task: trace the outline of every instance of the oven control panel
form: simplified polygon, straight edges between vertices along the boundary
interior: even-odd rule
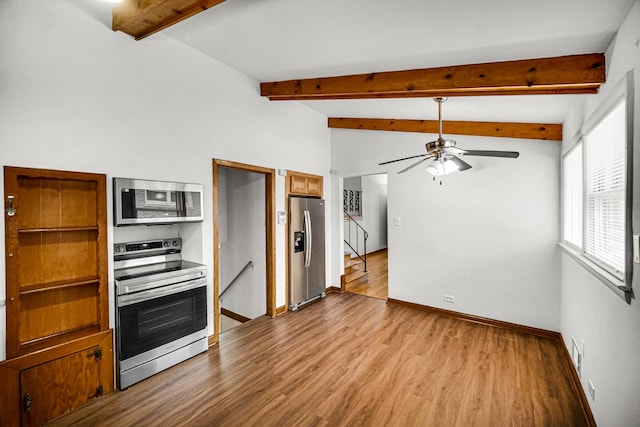
[[[163,239],[114,244],[114,252],[116,256],[121,255],[142,255],[147,253],[160,251],[163,252],[181,252],[182,244],[181,238],[170,238],[168,239]]]

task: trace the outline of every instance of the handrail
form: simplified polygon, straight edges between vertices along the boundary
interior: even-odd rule
[[[250,266],[253,267],[253,262],[250,260],[230,282],[219,295],[218,299],[221,299],[222,297],[231,287],[237,280]]]
[[[344,214],[348,217],[349,223],[349,240],[343,238],[344,244],[345,242],[364,263],[364,272],[367,272],[367,255],[366,244],[368,237],[368,233],[349,213],[345,211]],[[358,237],[358,233],[356,228],[356,248],[353,247],[351,243],[351,225],[352,221],[363,233],[364,256],[359,253]]]
[[[368,233],[367,232],[349,213],[345,211],[344,213],[349,219],[355,223],[357,227],[361,229],[363,231],[364,235],[368,237]]]

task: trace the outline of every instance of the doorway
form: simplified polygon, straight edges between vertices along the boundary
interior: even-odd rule
[[[387,227],[387,173],[349,177],[343,178],[343,190],[342,199],[343,203],[344,269],[341,287],[344,291],[386,300],[388,296]]]
[[[274,211],[275,189],[275,170],[252,165],[214,159],[213,168],[214,290],[213,294],[214,320],[214,333],[210,340],[210,344],[218,343],[220,337],[222,308],[226,306],[225,312],[239,315],[240,319],[248,319],[265,314],[275,317],[275,234]],[[225,301],[221,305],[221,295]]]

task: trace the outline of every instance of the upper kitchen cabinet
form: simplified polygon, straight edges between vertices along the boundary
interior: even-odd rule
[[[287,194],[305,196],[322,197],[323,193],[323,177],[321,176],[315,175],[292,171],[287,171]]]
[[[7,360],[0,363],[0,381],[7,386],[0,399],[0,425],[39,424],[113,389],[113,365],[112,334],[109,325],[107,261],[106,175],[10,167],[4,167],[6,283],[6,340]],[[43,390],[51,390],[57,397],[51,400]],[[96,363],[87,368],[88,357]],[[76,385],[76,389],[69,388],[69,381]]]

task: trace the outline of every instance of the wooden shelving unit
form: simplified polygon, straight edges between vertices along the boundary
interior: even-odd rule
[[[8,390],[0,399],[0,425],[40,425],[50,419],[113,389],[113,367],[112,332],[109,328],[106,221],[106,175],[98,174],[4,167],[5,197],[11,196],[15,215],[5,215],[7,310],[7,361],[0,363],[0,380],[8,385]],[[78,387],[68,388],[69,378],[76,378]],[[88,365],[86,355],[98,355]],[[45,392],[49,388],[56,393]]]

